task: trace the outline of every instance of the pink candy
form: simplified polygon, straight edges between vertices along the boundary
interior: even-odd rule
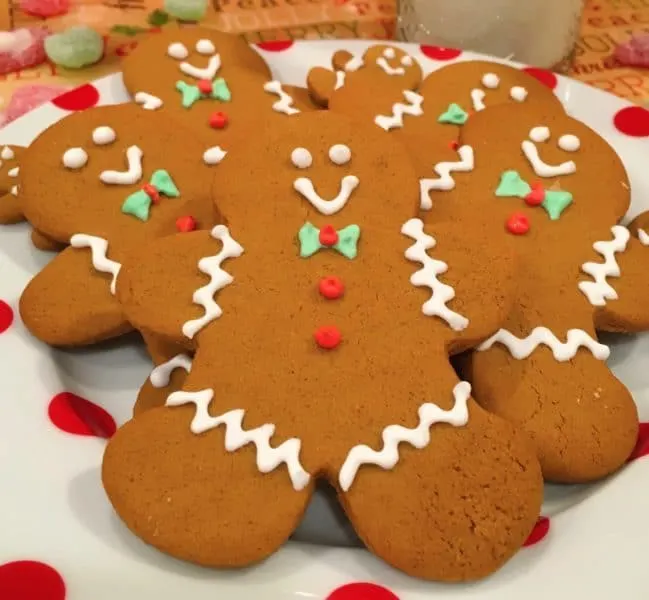
[[[5,125],[26,113],[51,100],[67,91],[69,88],[60,86],[46,85],[27,85],[17,89],[13,94],[5,109],[4,113],[0,114],[0,125]]]
[[[622,65],[649,67],[649,35],[644,35],[633,37],[627,42],[616,47],[614,56]]]
[[[38,28],[22,28],[12,31],[0,31],[0,73],[4,74],[35,66],[44,62],[46,58],[44,47],[44,39],[50,34],[46,29]]]
[[[19,5],[21,10],[29,15],[41,17],[45,18],[52,17],[64,14],[68,12],[70,5],[70,0],[20,0]]]

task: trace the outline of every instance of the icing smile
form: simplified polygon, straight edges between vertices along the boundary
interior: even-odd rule
[[[404,75],[406,70],[402,67],[398,67],[394,68],[390,66],[385,57],[380,57],[376,60],[376,64],[383,69],[384,72],[389,75]]]
[[[216,54],[211,56],[206,67],[202,68],[197,67],[187,62],[180,63],[180,70],[187,75],[197,79],[213,80],[221,66],[220,54]]]
[[[128,170],[124,171],[107,170],[100,173],[100,179],[103,183],[111,185],[132,185],[138,183],[141,179],[143,175],[142,166],[143,151],[137,146],[133,145],[127,149],[126,154]]]
[[[347,175],[342,178],[339,194],[334,198],[329,200],[323,199],[315,190],[313,183],[310,178],[302,177],[295,179],[293,187],[321,213],[325,215],[332,215],[342,210],[350,198],[352,193],[359,184],[359,178],[352,175]]]
[[[179,66],[182,73],[191,77],[198,79],[213,80],[221,66],[221,62],[220,55],[217,51],[212,41],[208,39],[201,39],[196,42],[195,49],[198,54],[210,57],[206,67],[200,68],[186,61],[189,55],[189,51],[185,45],[179,42],[175,42],[169,45],[166,53],[173,59],[182,61]]]
[[[576,172],[576,165],[574,161],[568,161],[554,165],[547,163],[541,158],[536,144],[546,142],[551,138],[550,130],[546,127],[535,127],[530,131],[528,140],[524,140],[521,145],[522,151],[537,176],[544,177],[556,177],[564,175],[568,175]],[[559,139],[558,144],[561,149],[567,152],[574,152],[579,149],[580,141],[576,136],[568,135],[564,135]]]

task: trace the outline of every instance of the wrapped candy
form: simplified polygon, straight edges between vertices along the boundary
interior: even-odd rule
[[[49,59],[54,63],[65,68],[76,69],[94,64],[102,58],[104,50],[104,41],[100,34],[88,26],[74,26],[61,33],[51,35],[45,41],[45,50]]]
[[[649,67],[649,35],[645,34],[639,36],[635,36],[625,43],[618,45],[614,52],[614,58],[623,65],[632,66]]]
[[[70,4],[70,0],[20,0],[19,5],[20,9],[25,13],[34,16],[46,18],[62,15],[69,11]]]
[[[13,94],[4,111],[0,117],[1,124],[5,125],[26,113],[51,100],[67,91],[69,88],[61,86],[47,85],[29,85],[19,87]]]
[[[165,0],[164,5],[165,12],[176,19],[184,21],[198,21],[203,18],[207,9],[207,0]]]
[[[4,74],[35,66],[42,63],[46,60],[46,56],[44,48],[44,40],[49,34],[48,30],[41,28],[21,28],[13,31],[0,31],[0,73]]]

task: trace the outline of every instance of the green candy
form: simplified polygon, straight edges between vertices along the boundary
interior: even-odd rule
[[[501,176],[500,182],[496,190],[495,195],[498,197],[510,197],[525,198],[531,191],[531,187],[522,179],[517,171],[510,170],[504,172]]]
[[[165,0],[163,10],[170,16],[183,21],[198,21],[202,19],[206,13],[208,1],[206,0]]]
[[[451,103],[445,112],[441,114],[438,118],[438,122],[445,124],[464,125],[468,119],[468,115],[457,103]]]
[[[54,64],[71,69],[77,69],[97,63],[102,58],[104,50],[104,43],[100,34],[88,26],[74,26],[61,33],[50,35],[45,39],[44,44],[46,55]]]
[[[558,220],[563,212],[573,201],[573,197],[570,192],[559,190],[545,190],[545,198],[542,204],[542,206],[548,214],[551,220]]]

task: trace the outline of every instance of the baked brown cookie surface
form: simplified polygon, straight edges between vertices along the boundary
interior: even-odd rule
[[[20,159],[25,147],[11,145],[6,145],[1,147],[0,152],[0,224],[12,224],[20,222],[24,220],[23,213],[19,197],[20,187]]]

